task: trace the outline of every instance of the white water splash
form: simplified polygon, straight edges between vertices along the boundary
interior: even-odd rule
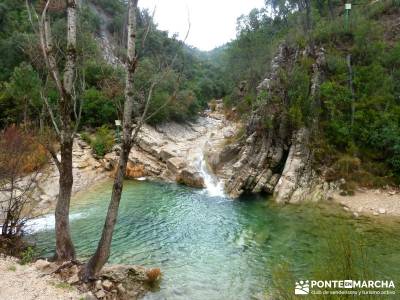
[[[225,197],[224,188],[223,183],[221,182],[210,172],[203,154],[202,154],[199,160],[198,161],[198,168],[204,180],[204,182],[206,189],[207,194],[212,197]]]
[[[49,214],[38,218],[32,219],[26,222],[26,228],[27,233],[32,234],[43,231],[55,229],[55,218],[54,214]],[[81,219],[86,214],[82,213],[75,213],[70,215],[70,221]]]

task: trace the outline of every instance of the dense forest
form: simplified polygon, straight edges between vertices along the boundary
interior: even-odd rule
[[[138,13],[139,42],[150,26],[150,30],[145,44],[138,47],[139,55],[143,57],[136,79],[137,98],[145,98],[144,92],[160,71],[171,66],[171,70],[163,77],[154,94],[150,110],[150,115],[167,100],[170,104],[152,116],[151,123],[173,120],[181,121],[195,118],[197,112],[203,109],[209,99],[221,97],[225,94],[225,84],[213,64],[209,62],[205,55],[196,49],[186,46],[174,36],[170,37],[167,32],[158,30],[152,19],[149,11],[143,10]],[[112,125],[119,116],[118,108],[123,98],[123,72],[121,64],[109,65],[96,40],[105,21],[91,8],[96,5],[110,21],[105,29],[111,36],[111,40],[115,54],[123,63],[126,53],[122,50],[125,46],[124,37],[126,33],[126,4],[122,1],[83,1],[79,21],[78,51],[80,55],[79,72],[85,79],[85,85],[79,93],[82,100],[82,127],[98,127],[102,125]],[[1,22],[0,51],[1,55],[0,126],[4,127],[11,124],[38,120],[42,107],[40,91],[45,80],[44,63],[40,57],[39,46],[27,13],[25,1],[8,1],[2,1],[0,8]],[[54,26],[53,32],[60,56],[66,44],[66,37],[62,33],[65,26],[65,16],[59,12],[52,15]],[[46,88],[51,103],[56,96],[50,82]],[[59,64],[64,64],[61,57]],[[38,6],[41,1],[36,1]]]

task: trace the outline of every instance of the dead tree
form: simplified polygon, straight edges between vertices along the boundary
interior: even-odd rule
[[[37,14],[35,10],[27,0],[27,5],[30,19],[33,25],[33,20],[32,15],[35,15],[37,23],[37,32],[39,36],[42,53],[45,62],[49,77],[54,81],[59,96],[57,104],[57,116],[54,112],[44,92],[42,97],[53,125],[60,147],[60,158],[59,160],[53,147],[47,147],[59,171],[59,194],[55,211],[55,215],[56,227],[55,231],[56,237],[56,251],[54,259],[57,261],[66,261],[75,259],[75,249],[70,235],[69,214],[70,202],[73,183],[72,160],[72,152],[74,137],[78,128],[80,117],[80,107],[77,103],[76,89],[77,73],[76,60],[77,62],[77,18],[78,0],[63,0],[64,5],[60,5],[61,1],[53,2],[50,0],[45,1],[40,18]],[[54,47],[52,39],[50,20],[48,12],[54,5],[56,10],[62,9],[67,11],[67,44],[65,64],[62,76],[58,66]]]

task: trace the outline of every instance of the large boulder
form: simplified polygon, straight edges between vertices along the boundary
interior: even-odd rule
[[[126,171],[126,177],[131,178],[138,178],[143,177],[146,175],[145,170],[145,168],[143,164],[135,164],[131,162],[128,162],[127,168]]]
[[[204,180],[200,173],[197,171],[190,169],[183,169],[178,175],[176,179],[177,182],[191,187],[200,188],[204,188],[205,186]]]
[[[102,281],[102,286],[104,290],[100,289],[100,291],[116,291],[118,295],[118,299],[141,299],[149,289],[161,279],[161,272],[159,268],[149,269],[140,266],[130,265],[106,265],[102,270],[99,275]]]
[[[214,172],[218,171],[222,165],[235,159],[239,153],[241,149],[239,144],[231,144],[223,147],[223,149],[221,150],[217,148],[209,147],[205,150],[205,157],[208,164]]]

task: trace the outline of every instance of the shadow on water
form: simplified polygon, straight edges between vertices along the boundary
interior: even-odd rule
[[[118,222],[113,241],[110,262],[115,263],[140,264],[145,266],[160,267],[163,273],[163,279],[157,292],[148,295],[146,299],[248,299],[262,297],[272,293],[280,293],[279,299],[292,299],[295,280],[307,278],[325,279],[354,276],[373,277],[368,279],[400,279],[400,271],[398,267],[400,260],[400,225],[395,222],[389,225],[366,219],[354,220],[335,206],[318,204],[281,206],[267,200],[265,196],[247,195],[236,201],[221,197],[211,197],[201,191],[173,184],[127,181],[125,187]],[[80,217],[71,221],[72,235],[81,258],[86,259],[96,247],[105,216],[111,191],[111,182],[80,196],[72,203],[71,214],[82,213]],[[54,247],[53,229],[37,231],[34,236],[43,255],[51,255]],[[360,257],[358,249],[363,249]],[[374,271],[368,274],[366,270]]]

